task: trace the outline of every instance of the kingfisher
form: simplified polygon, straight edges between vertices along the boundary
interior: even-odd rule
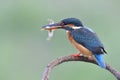
[[[78,51],[79,53],[75,54],[72,54],[74,57],[82,55],[80,54],[81,52],[83,56],[84,54],[85,56],[94,58],[94,59],[101,68],[106,68],[106,65],[104,61],[104,54],[107,53],[104,48],[103,44],[102,43],[95,32],[90,28],[85,26],[79,19],[75,18],[67,18],[60,21],[61,22],[46,25],[41,28],[43,28],[47,30],[52,30],[61,29],[66,30],[67,34],[69,40],[72,44]]]

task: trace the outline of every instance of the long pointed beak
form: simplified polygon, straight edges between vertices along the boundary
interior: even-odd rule
[[[61,23],[55,23],[53,24],[49,24],[42,27],[43,30],[53,30],[58,29],[63,27],[59,24]]]

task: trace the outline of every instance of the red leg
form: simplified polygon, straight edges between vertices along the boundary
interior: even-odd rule
[[[75,57],[81,56],[80,55],[80,53],[76,53],[78,54],[70,54]]]
[[[78,54],[71,54],[71,57],[72,55],[75,59],[79,59],[78,58],[80,55],[80,53],[76,53]]]

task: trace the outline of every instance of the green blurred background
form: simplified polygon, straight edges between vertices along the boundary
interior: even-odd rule
[[[105,55],[105,61],[115,68],[120,71],[120,49],[119,51],[120,45],[119,46],[120,36],[120,4],[120,0],[0,0],[0,80],[41,80],[43,71],[44,71],[44,67],[52,60],[60,56],[68,55],[72,53],[76,53],[77,52],[75,48],[71,45],[69,41],[67,40],[66,33],[64,30],[56,30],[54,36],[50,42],[46,40],[47,36],[47,32],[46,31],[42,31],[40,30],[41,26],[48,24],[50,22],[46,20],[48,19],[52,19],[56,21],[56,22],[61,20],[62,19],[70,17],[74,17],[78,18],[87,26],[88,26],[94,30],[99,36],[105,46],[106,51],[107,49],[108,55]],[[61,65],[55,68],[52,72],[50,76],[50,80],[105,80],[115,80],[115,77],[112,75],[107,71],[98,67],[98,66],[92,64],[81,62],[69,62]]]

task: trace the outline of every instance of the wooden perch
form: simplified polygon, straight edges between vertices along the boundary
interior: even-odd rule
[[[74,57],[71,55],[67,56],[64,56],[56,59],[49,63],[46,67],[43,74],[42,79],[43,80],[49,80],[49,75],[52,69],[56,66],[64,62],[73,61],[82,61],[92,63],[98,65],[96,62],[96,61],[84,56],[80,56],[76,58],[77,57]],[[106,70],[107,70],[113,74],[117,79],[118,80],[120,80],[120,72],[119,72],[113,68],[108,64],[106,62]]]

